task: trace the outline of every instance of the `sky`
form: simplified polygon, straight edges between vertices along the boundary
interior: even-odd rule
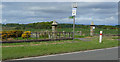
[[[0,0],[3,2],[119,2],[120,0]]]
[[[73,23],[73,19],[69,19],[69,16],[72,16],[72,2],[3,2],[0,6],[0,8],[2,4],[2,23],[6,24],[7,23],[16,23],[25,24],[29,23],[44,22],[56,20],[59,23]],[[93,21],[95,25],[117,25],[118,23],[118,3],[116,2],[78,2],[77,5],[78,3],[77,13],[75,23],[78,24],[91,24],[92,20]]]

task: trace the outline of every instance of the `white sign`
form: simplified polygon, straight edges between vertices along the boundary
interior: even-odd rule
[[[102,41],[102,31],[100,31],[100,34],[99,43],[103,42]]]
[[[95,29],[95,27],[92,28]]]
[[[76,8],[73,8],[72,11],[72,16],[76,16]]]

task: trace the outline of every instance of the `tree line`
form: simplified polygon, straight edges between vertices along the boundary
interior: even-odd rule
[[[36,29],[51,29],[52,28],[51,23],[52,25],[53,21],[49,22],[39,22],[35,23],[23,24],[13,23],[1,24],[3,28],[4,27],[15,27],[15,29],[25,29],[29,28]],[[113,29],[120,28],[120,25],[114,25],[116,26],[108,25],[95,25],[96,28],[111,29]],[[73,26],[73,24],[58,24],[58,26],[56,27],[61,28],[72,28]],[[86,29],[90,28],[90,25],[86,25],[76,24],[75,27],[78,28],[82,28]]]

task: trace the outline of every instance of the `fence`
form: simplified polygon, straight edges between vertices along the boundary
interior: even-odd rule
[[[66,40],[73,39],[73,32],[33,32],[31,33],[23,33],[22,35],[18,35],[14,33],[15,35],[16,36],[12,36],[8,33],[4,33],[5,37],[4,35],[4,38],[1,37],[2,42],[3,43],[11,43],[22,42],[26,42],[39,41],[48,41],[61,40]],[[0,34],[0,36],[2,36],[2,34]]]
[[[46,41],[61,40],[66,40],[73,39],[73,32],[68,32],[62,31],[64,32],[33,32],[29,34],[31,35],[27,34],[24,34],[25,36],[26,37],[22,37],[22,34],[19,34],[19,35],[15,33],[12,33],[15,35],[10,35],[10,33],[5,34],[6,33],[3,33],[1,34],[0,35],[1,36],[4,34],[4,36],[5,37],[0,37],[1,39],[0,40],[3,42],[1,43],[10,42],[10,43],[14,42],[12,43],[17,42],[24,42],[29,41],[27,42],[38,41]],[[100,29],[101,30],[97,29],[95,30],[94,31],[94,36],[98,36],[99,35],[99,31],[102,30],[103,31],[103,35],[106,36],[112,36],[113,35],[115,36],[118,35],[116,36],[120,35],[118,32],[118,30],[110,29],[112,30]],[[75,35],[76,37],[79,36],[77,37],[82,36],[90,36],[89,32],[90,34],[90,30],[88,29],[83,29],[85,30],[82,29],[77,31],[76,29]]]
[[[110,36],[113,35],[120,35],[119,30],[113,29],[96,29],[98,28],[94,29],[94,34],[93,32],[94,36],[98,36],[100,33],[100,31],[103,31],[103,35],[107,36],[106,35],[108,36],[109,34]],[[90,29],[78,29],[80,30],[76,30],[75,35],[90,36]]]

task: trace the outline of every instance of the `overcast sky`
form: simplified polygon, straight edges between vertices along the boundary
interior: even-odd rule
[[[3,2],[116,2],[120,1],[120,0],[0,0]]]
[[[73,20],[68,18],[70,17],[69,16],[73,15],[72,14],[72,3],[70,2],[3,2],[2,5],[2,23],[28,23],[39,22],[43,22],[55,20],[59,23],[73,23]],[[90,24],[92,20],[95,23],[93,24],[100,25],[117,25],[118,23],[118,3],[116,2],[78,2],[77,14],[76,19],[76,24]],[[1,3],[0,5],[1,7]]]

